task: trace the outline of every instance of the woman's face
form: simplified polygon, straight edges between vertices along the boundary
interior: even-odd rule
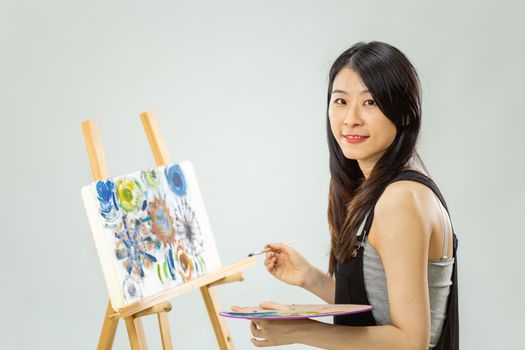
[[[357,160],[362,171],[367,178],[376,163],[392,143],[395,138],[397,131],[394,123],[383,114],[376,104],[366,86],[358,75],[351,68],[343,68],[336,76],[333,83],[328,113],[332,132],[346,158]],[[351,135],[365,136],[365,138],[351,138]]]

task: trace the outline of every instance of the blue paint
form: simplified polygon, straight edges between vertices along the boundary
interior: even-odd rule
[[[117,218],[118,214],[119,207],[116,200],[115,187],[114,183],[109,180],[105,181],[97,181],[96,186],[97,198],[99,202],[100,213],[105,220],[112,221]]]
[[[176,195],[181,197],[186,195],[187,186],[184,174],[181,167],[177,164],[178,165],[173,165],[165,168],[165,173],[168,184],[170,188]]]

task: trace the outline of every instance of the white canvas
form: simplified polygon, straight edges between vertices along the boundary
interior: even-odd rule
[[[118,309],[141,299],[181,284],[221,267],[221,263],[192,164],[187,160],[178,163],[140,171],[131,174],[93,183],[82,188],[82,196],[113,308]]]

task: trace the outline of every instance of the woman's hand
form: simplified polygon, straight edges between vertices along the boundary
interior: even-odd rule
[[[259,308],[264,309],[282,311],[291,311],[295,310],[293,305],[288,305],[276,303],[276,302],[267,301],[259,304]],[[252,307],[242,307],[235,305],[231,306],[231,311],[235,312],[250,313],[255,311]]]
[[[262,347],[284,345],[298,343],[302,340],[301,332],[304,331],[304,326],[316,321],[314,321],[307,319],[301,319],[297,320],[252,320],[250,324],[250,330],[254,338],[251,339],[252,344],[258,347]],[[292,306],[277,303],[268,301],[259,304],[260,308],[271,310],[289,311],[294,310]]]
[[[274,277],[288,284],[297,286],[304,287],[309,274],[313,268],[304,257],[294,249],[287,245],[276,243],[265,244],[265,249],[269,248],[272,250],[266,253],[266,258],[264,263],[266,268]]]

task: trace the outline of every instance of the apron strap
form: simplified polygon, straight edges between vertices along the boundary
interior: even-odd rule
[[[410,180],[418,182],[423,184],[432,189],[441,202],[445,208],[450,217],[447,204],[439,189],[432,179],[418,171],[409,169],[406,169],[397,174],[393,179],[388,182],[388,184],[398,181],[406,180]],[[374,210],[377,200],[368,212],[370,212],[366,219],[363,231],[366,236],[368,234],[373,220]],[[452,221],[452,219],[450,220],[452,232],[454,232]],[[382,192],[378,195],[381,196]]]

